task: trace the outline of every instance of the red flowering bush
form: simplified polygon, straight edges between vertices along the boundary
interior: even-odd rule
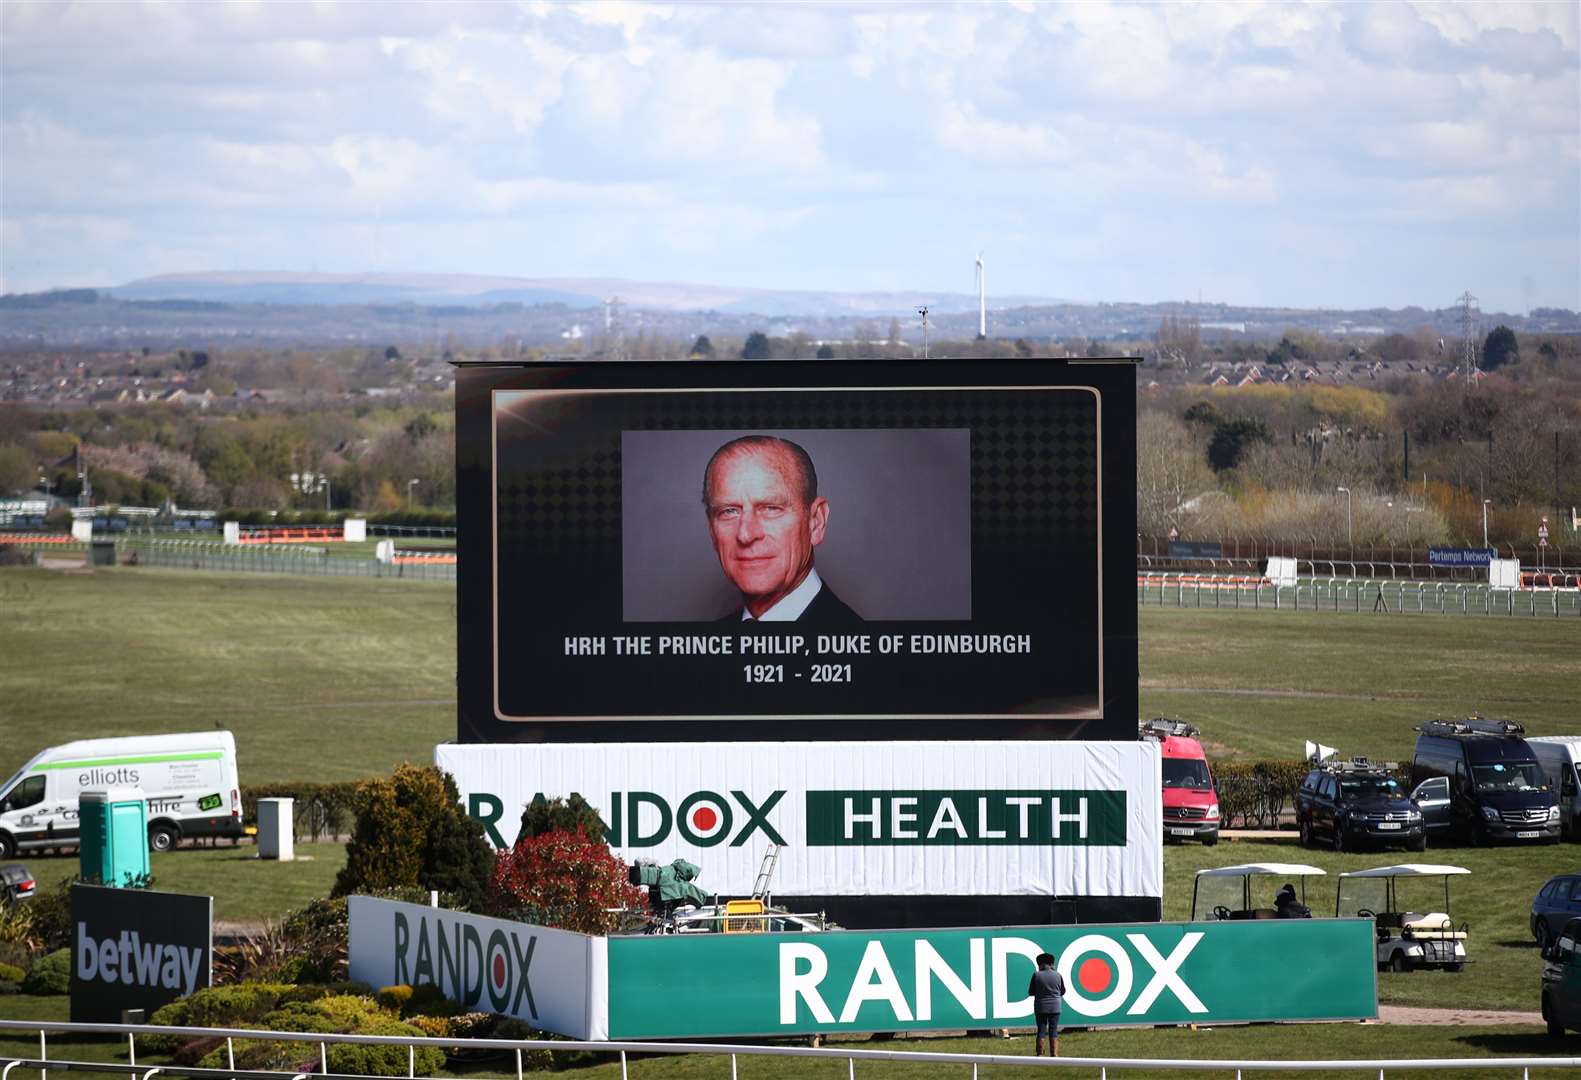
[[[612,909],[627,908],[646,909],[646,892],[628,883],[626,866],[603,842],[592,840],[583,831],[558,830],[520,839],[512,848],[498,853],[487,893],[490,914],[546,926],[592,934],[606,934],[615,930],[622,920]]]

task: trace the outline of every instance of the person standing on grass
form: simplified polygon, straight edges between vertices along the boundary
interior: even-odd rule
[[[1045,1038],[1049,1056],[1058,1056],[1058,1030],[1063,998],[1066,988],[1064,978],[1055,968],[1055,956],[1045,952],[1036,957],[1037,970],[1033,973],[1027,994],[1034,999],[1034,1015],[1037,1027],[1036,1031],[1035,1056],[1044,1056]]]

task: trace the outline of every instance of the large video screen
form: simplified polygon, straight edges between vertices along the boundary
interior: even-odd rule
[[[1133,737],[1136,713],[1134,580],[1134,376],[1130,363],[956,361],[586,363],[462,366],[457,387],[460,741],[545,741]]]

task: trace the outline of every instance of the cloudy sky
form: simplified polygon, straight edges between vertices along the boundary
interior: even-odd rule
[[[30,3],[0,4],[0,290],[115,284],[158,273],[239,269],[466,272],[528,276],[606,276],[783,288],[971,291],[973,255],[984,249],[992,292],[1110,301],[1188,299],[1299,306],[1447,306],[1468,287],[1488,309],[1581,308],[1581,58],[1577,3],[1107,5],[1094,3],[902,4]]]

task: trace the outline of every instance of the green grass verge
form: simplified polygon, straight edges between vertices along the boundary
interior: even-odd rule
[[[1223,1059],[1264,1060],[1456,1058],[1581,1055],[1581,1036],[1553,1040],[1534,1027],[1508,1026],[1475,1027],[1323,1024],[1204,1028],[1129,1029],[1066,1033],[1060,1041],[1065,1056],[1143,1059]],[[837,1041],[832,1048],[1030,1056],[1034,1044],[1029,1032],[1009,1039],[949,1038]],[[737,1075],[747,1080],[844,1080],[848,1073],[847,1061],[742,1056],[737,1060]],[[713,1080],[730,1075],[729,1059],[710,1055],[633,1057],[628,1064],[629,1077],[657,1080]],[[127,1062],[125,1040],[53,1037],[49,1039],[49,1056],[74,1060]],[[928,1063],[857,1061],[854,1075],[872,1080],[931,1080],[942,1075],[969,1075],[966,1066],[950,1070]],[[66,998],[14,995],[0,998],[0,1014],[6,1018],[45,1021],[66,1019]],[[1096,1077],[1096,1068],[1050,1072],[1044,1068],[998,1065],[981,1067],[981,1075],[1001,1080],[1056,1076]],[[0,1036],[0,1058],[38,1055],[37,1034],[20,1037]],[[512,1078],[514,1071],[508,1059],[466,1068],[459,1076]],[[1108,1076],[1127,1079],[1233,1074],[1172,1072],[1142,1068],[1109,1071]],[[574,1070],[577,1076],[598,1080],[622,1075],[617,1057],[605,1064]],[[1444,1075],[1467,1080],[1517,1076],[1521,1073],[1490,1068],[1458,1071]],[[1552,1080],[1575,1071],[1558,1066],[1531,1070],[1530,1077]],[[1351,1073],[1250,1073],[1246,1076],[1344,1077]],[[37,1071],[13,1070],[15,1080],[39,1080]],[[167,1059],[139,1053],[138,1062],[154,1065]]]
[[[1303,863],[1326,871],[1328,876],[1306,878],[1307,902],[1317,917],[1334,915],[1338,873],[1408,861],[1444,863],[1470,869],[1470,876],[1457,876],[1450,881],[1450,913],[1457,922],[1469,922],[1467,949],[1471,962],[1462,972],[1424,971],[1379,974],[1379,999],[1382,1004],[1446,1008],[1482,1008],[1533,1012],[1539,1009],[1538,989],[1542,964],[1529,928],[1532,897],[1549,877],[1575,862],[1574,846],[1432,849],[1424,855],[1395,852],[1345,853],[1303,849],[1294,843],[1234,841],[1207,848],[1193,843],[1165,847],[1165,920],[1183,920],[1191,917],[1194,879],[1197,869],[1258,862]],[[1399,904],[1419,912],[1443,910],[1443,881],[1439,878],[1400,882]],[[1347,883],[1347,898],[1357,897],[1342,913],[1353,915],[1357,906],[1380,907],[1381,894],[1351,891],[1379,886]],[[1285,881],[1264,876],[1254,879],[1254,902],[1271,908],[1272,895]]]
[[[1581,620],[1532,620],[1432,615],[1363,615],[1144,608],[1140,611],[1140,699],[1143,716],[1165,715],[1190,720],[1203,729],[1210,753],[1253,757],[1300,758],[1304,739],[1320,739],[1345,753],[1408,761],[1414,746],[1412,726],[1427,719],[1463,717],[1473,712],[1523,723],[1531,734],[1581,734],[1581,713],[1574,708],[1576,687],[1581,684]]]
[[[213,848],[181,847],[166,853],[150,853],[151,872],[157,889],[171,892],[214,896],[214,918],[218,921],[277,920],[317,898],[327,895],[345,861],[345,845],[337,843],[296,844],[296,860],[285,862],[258,860],[256,847],[248,841],[233,847],[226,845]],[[77,872],[76,856],[46,857],[29,854],[22,858],[37,879],[41,893],[56,890]]]
[[[0,572],[0,731],[0,775],[8,775],[36,751],[69,739],[224,728],[235,732],[242,782],[348,779],[387,772],[401,760],[431,762],[434,743],[455,737],[455,603],[453,587],[388,580],[207,573],[124,568],[85,576],[21,567]]]

